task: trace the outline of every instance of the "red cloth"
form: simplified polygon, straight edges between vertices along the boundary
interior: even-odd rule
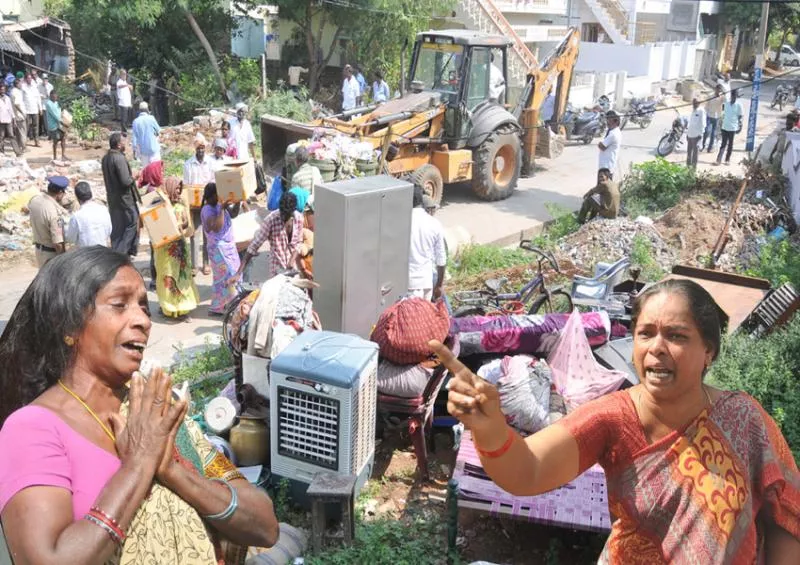
[[[393,305],[382,313],[372,333],[371,340],[379,345],[381,356],[393,363],[401,365],[422,363],[432,356],[427,342],[434,339],[443,342],[448,334],[450,322],[444,301],[440,301],[435,304],[421,298],[408,298]]]
[[[160,187],[163,183],[163,162],[159,160],[151,163],[142,169],[138,186],[141,187],[148,185],[153,188]]]

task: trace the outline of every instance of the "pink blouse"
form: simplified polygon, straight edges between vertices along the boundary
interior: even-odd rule
[[[26,488],[34,486],[51,486],[64,488],[72,492],[73,514],[76,521],[82,518],[94,504],[102,489],[121,466],[120,459],[96,445],[74,430],[50,410],[39,406],[29,405],[14,412],[5,422],[0,433],[0,513],[14,495]]]

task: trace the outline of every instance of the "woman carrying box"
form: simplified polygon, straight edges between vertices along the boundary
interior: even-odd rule
[[[238,284],[228,282],[237,273],[240,266],[240,261],[233,233],[232,219],[224,204],[218,202],[216,183],[208,183],[205,187],[202,203],[201,220],[207,243],[209,259],[213,278],[212,287],[213,291],[209,314],[216,315],[223,315],[229,301],[238,295]]]
[[[156,290],[161,310],[164,316],[172,318],[183,318],[188,321],[188,314],[196,308],[199,300],[198,292],[192,276],[192,264],[188,238],[192,235],[193,231],[189,219],[189,212],[181,200],[182,182],[176,177],[168,177],[165,182],[163,190],[159,189],[160,194],[171,202],[182,231],[182,238],[155,249],[156,283]]]

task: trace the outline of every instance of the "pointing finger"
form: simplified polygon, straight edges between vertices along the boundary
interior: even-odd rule
[[[477,379],[473,372],[470,370],[458,360],[449,348],[437,340],[431,340],[428,344],[430,349],[439,358],[442,363],[454,376],[474,385]]]

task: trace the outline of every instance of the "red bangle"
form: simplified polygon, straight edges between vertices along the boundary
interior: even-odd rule
[[[507,427],[508,433],[507,439],[503,445],[499,448],[493,451],[485,451],[476,446],[475,447],[478,452],[482,457],[489,458],[497,458],[505,454],[509,450],[513,443],[516,434],[514,432],[511,427]]]
[[[89,512],[88,515],[93,517],[101,521],[109,527],[116,535],[121,545],[126,539],[126,534],[116,520],[109,516],[108,514],[96,507],[92,507]]]

